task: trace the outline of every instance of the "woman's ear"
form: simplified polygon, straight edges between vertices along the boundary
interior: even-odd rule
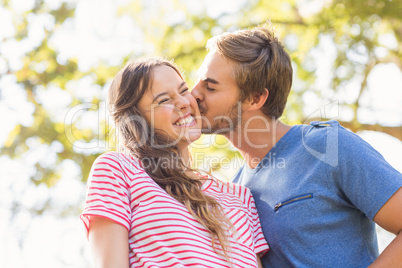
[[[251,111],[255,111],[260,109],[265,103],[269,95],[269,92],[265,87],[264,90],[262,94],[252,96],[250,100],[249,99],[248,110]]]

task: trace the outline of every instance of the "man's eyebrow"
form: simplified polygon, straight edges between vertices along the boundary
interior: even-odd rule
[[[204,79],[200,79],[204,82],[206,82],[214,84],[218,84],[220,83],[216,80],[211,78],[206,78]]]
[[[153,98],[153,102],[160,97],[164,95],[169,95],[168,92],[162,92],[158,94]],[[185,83],[187,82],[183,81],[178,88],[178,90],[179,90],[187,84]]]

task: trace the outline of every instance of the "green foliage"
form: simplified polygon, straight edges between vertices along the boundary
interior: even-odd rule
[[[291,55],[295,70],[294,89],[290,96],[284,119],[288,123],[299,123],[305,121],[303,95],[309,90],[314,89],[317,77],[317,66],[314,51],[320,48],[320,44],[325,37],[332,42],[336,50],[331,68],[330,89],[334,93],[340,90],[351,80],[357,78],[361,80],[360,94],[354,103],[344,103],[354,108],[354,125],[360,126],[356,114],[359,107],[359,98],[367,86],[365,81],[373,68],[379,63],[394,63],[402,69],[402,4],[398,1],[387,0],[377,1],[358,0],[354,1],[334,0],[329,2],[315,13],[302,14],[300,1],[291,0],[273,1],[244,1],[237,12],[223,12],[212,17],[202,3],[199,11],[189,8],[192,2],[172,0],[156,6],[143,1],[133,1],[118,10],[116,16],[129,16],[142,34],[140,43],[144,44],[145,49],[134,51],[120,61],[125,63],[131,56],[152,55],[161,55],[174,60],[183,69],[185,78],[191,85],[197,80],[196,72],[206,54],[205,45],[208,39],[215,34],[225,31],[257,26],[271,20],[279,31],[278,35]],[[42,143],[49,146],[55,141],[61,142],[62,148],[57,154],[57,162],[51,166],[42,165],[40,159],[34,164],[36,173],[32,174],[31,181],[36,185],[45,184],[49,187],[56,185],[61,175],[57,167],[65,160],[73,160],[81,169],[82,183],[86,181],[92,163],[99,154],[113,146],[105,146],[96,150],[78,150],[66,133],[70,130],[74,139],[86,142],[105,140],[109,127],[105,120],[101,121],[102,126],[98,132],[89,127],[84,127],[75,121],[67,122],[57,119],[41,103],[40,94],[45,94],[52,86],[68,93],[71,97],[70,107],[78,106],[89,101],[79,98],[68,86],[71,81],[77,81],[88,76],[93,77],[93,83],[103,92],[120,67],[101,61],[87,71],[81,71],[77,58],[60,59],[59,51],[48,42],[65,22],[75,17],[75,6],[67,1],[52,11],[44,1],[36,1],[33,9],[23,14],[14,14],[15,35],[0,42],[12,41],[23,42],[29,37],[29,18],[43,14],[49,14],[54,20],[54,26],[45,29],[44,39],[39,44],[35,45],[21,58],[22,66],[16,70],[12,69],[4,56],[0,57],[7,62],[8,69],[6,73],[15,75],[19,85],[23,87],[27,95],[27,99],[34,107],[32,125],[17,124],[0,150],[1,154],[17,159],[30,149],[26,141],[33,137]],[[193,149],[193,153],[202,153],[206,155],[225,155],[229,160],[240,158],[239,152],[232,149],[224,138],[218,136],[215,141],[222,146],[213,146]],[[398,48],[388,47],[380,42],[380,37],[385,34],[391,35],[397,40]],[[89,102],[97,107],[103,100],[95,95]],[[219,171],[223,163],[217,162],[209,166],[212,171]],[[319,89],[313,92],[325,101],[329,101],[328,97],[320,95]],[[378,47],[387,51],[380,56],[375,52]],[[2,1],[3,8],[11,9],[8,1]]]

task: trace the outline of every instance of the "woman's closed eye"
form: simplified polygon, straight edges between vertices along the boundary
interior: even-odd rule
[[[166,103],[171,99],[168,98],[166,98],[161,100],[157,103],[160,105]]]
[[[166,104],[168,102],[173,98],[164,98],[158,101],[158,105]],[[188,90],[190,89],[186,88],[182,90],[181,89],[180,94],[187,94],[185,93],[189,92]]]

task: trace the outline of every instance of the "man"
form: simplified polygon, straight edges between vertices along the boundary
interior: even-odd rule
[[[263,231],[271,249],[262,259],[264,267],[368,267],[402,267],[402,175],[388,164],[379,153],[357,136],[340,126],[336,121],[314,122],[310,125],[289,126],[279,121],[285,107],[292,82],[292,70],[290,58],[279,41],[269,29],[261,27],[250,30],[243,30],[214,37],[207,44],[208,53],[199,71],[200,79],[192,91],[199,104],[203,122],[203,132],[223,134],[242,154],[246,162],[232,181],[248,186],[253,193],[259,213]],[[398,236],[379,256],[374,222]]]

